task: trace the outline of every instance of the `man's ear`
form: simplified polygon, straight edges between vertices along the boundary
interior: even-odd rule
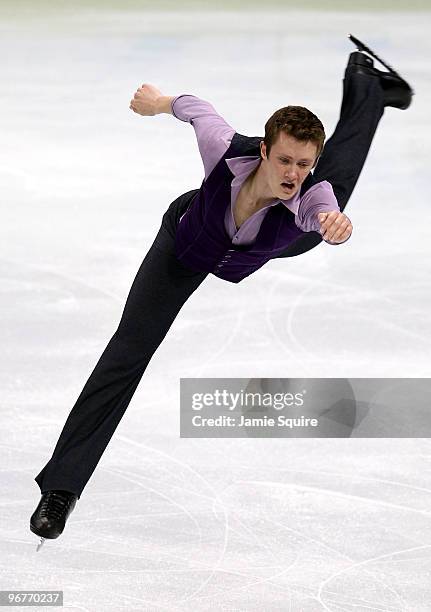
[[[260,150],[261,156],[264,160],[266,157],[266,146],[263,140],[260,143]]]

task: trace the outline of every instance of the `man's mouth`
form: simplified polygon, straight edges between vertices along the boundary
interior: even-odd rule
[[[294,188],[294,183],[288,182],[285,182],[281,183],[282,187],[286,190],[289,190]]]

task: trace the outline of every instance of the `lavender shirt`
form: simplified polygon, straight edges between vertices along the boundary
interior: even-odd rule
[[[295,214],[295,223],[303,232],[316,231],[320,233],[320,224],[317,217],[318,213],[340,210],[330,182],[322,181],[312,186],[301,198],[298,191],[292,198],[285,200],[276,198],[263,208],[251,215],[238,229],[235,224],[233,212],[235,203],[242,185],[245,180],[249,175],[260,163],[260,156],[243,156],[225,160],[234,177],[231,183],[231,206],[227,207],[224,222],[226,231],[232,240],[233,244],[243,245],[252,244],[255,240],[264,218],[270,207],[282,203]],[[210,103],[193,95],[181,94],[173,99],[171,106],[173,115],[182,121],[191,123],[195,131],[200,153],[204,167],[206,179],[230,146],[232,138],[236,131],[219,115]]]

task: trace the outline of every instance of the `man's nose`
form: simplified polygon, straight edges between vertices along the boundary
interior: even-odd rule
[[[286,167],[285,176],[288,180],[294,180],[298,178],[298,171],[296,167],[292,166],[291,166],[287,168]]]

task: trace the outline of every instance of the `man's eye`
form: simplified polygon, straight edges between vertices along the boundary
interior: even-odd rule
[[[307,163],[302,163],[298,164],[301,167],[305,167],[303,168],[309,167],[309,164]],[[281,159],[280,158],[281,163],[285,163],[283,164],[289,163],[289,160]]]

